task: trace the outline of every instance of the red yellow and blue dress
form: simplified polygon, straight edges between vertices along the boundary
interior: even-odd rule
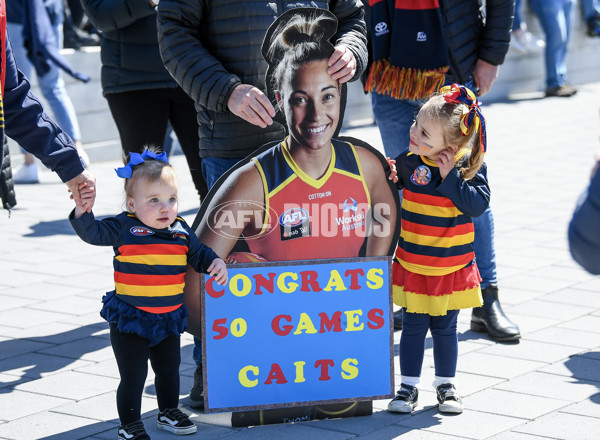
[[[456,165],[443,180],[438,167],[431,159],[408,152],[401,154],[396,160],[399,180],[396,186],[403,189],[401,221],[401,232],[393,266],[393,287],[394,303],[404,308],[411,313],[423,313],[435,316],[445,315],[447,311],[482,306],[482,300],[480,286],[481,279],[476,263],[473,248],[474,230],[472,218],[481,215],[489,205],[490,193],[485,163],[473,178],[465,180],[460,176],[459,169],[468,159],[468,150],[460,150],[456,158]]]
[[[178,335],[185,330],[187,323],[187,311],[183,303],[184,277],[189,263],[197,272],[205,272],[213,260],[218,257],[212,249],[202,244],[183,218],[179,217],[168,228],[160,229],[151,228],[142,223],[134,214],[124,212],[116,216],[96,220],[92,213],[85,213],[77,220],[71,212],[69,219],[78,236],[91,245],[112,246],[115,254],[113,259],[115,290],[107,293],[103,298],[103,307],[100,314],[108,322],[116,325],[119,332],[136,334],[149,340],[152,347],[171,334]]]

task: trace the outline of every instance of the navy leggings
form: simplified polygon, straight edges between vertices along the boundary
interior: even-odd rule
[[[403,308],[402,331],[400,343],[400,367],[402,376],[420,377],[424,356],[426,332],[431,331],[433,342],[435,372],[436,376],[447,377],[454,377],[456,372],[457,358],[458,354],[457,321],[459,310],[449,310],[445,316],[433,316],[426,314],[409,313]]]
[[[137,335],[120,332],[115,325],[110,324],[110,340],[116,358],[121,380],[117,390],[117,407],[121,424],[124,425],[141,419],[141,400],[144,386],[147,376],[149,358],[155,374],[155,386],[159,410],[162,411],[168,408],[177,408],[179,401],[179,391],[180,337],[172,334],[155,346],[150,347],[148,340]]]

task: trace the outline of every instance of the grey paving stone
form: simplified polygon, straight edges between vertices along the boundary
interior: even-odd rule
[[[360,436],[360,440],[383,440],[381,439],[391,440],[395,439],[402,440],[441,440],[462,439],[466,437],[445,434],[419,430],[401,426],[393,425],[395,426],[386,426],[382,428],[374,430]]]
[[[479,350],[480,353],[487,353],[510,358],[515,358],[531,360],[547,363],[552,363],[568,357],[573,354],[578,353],[581,349],[577,347],[534,341],[526,339],[522,339],[518,344],[496,344]]]
[[[576,347],[579,347],[588,349],[600,346],[600,334],[559,327],[549,327],[526,335],[527,339]]]
[[[544,298],[545,301],[553,301],[559,303],[564,303],[576,305],[580,305],[592,307],[596,309],[600,308],[600,296],[598,293],[600,290],[596,291],[589,291],[575,287],[571,287],[554,293],[545,295]],[[577,287],[579,284],[575,284]]]
[[[112,424],[108,422],[104,422],[96,423],[92,420],[83,418],[53,413],[46,411],[45,412],[11,421],[2,425],[2,435],[17,440],[73,440],[80,439],[93,434],[101,430],[109,429]]]
[[[106,377],[89,375],[83,373],[71,371],[61,373],[52,375],[33,381],[17,385],[15,389],[75,400],[79,400],[106,393],[109,390],[116,390],[119,381],[115,379]]]
[[[561,323],[561,328],[567,328],[575,330],[579,330],[583,331],[600,333],[600,316],[587,315],[576,319]]]
[[[38,413],[72,402],[67,399],[15,390],[10,395],[10,400],[6,398],[0,400],[0,417],[4,420],[10,421]],[[0,424],[0,432],[3,431]]]
[[[76,401],[67,401],[59,405],[55,405],[52,409],[52,412],[92,419],[99,421],[113,421],[118,423],[119,419],[116,402],[116,391],[112,391],[103,394]],[[142,397],[142,414],[156,410],[157,404],[156,399],[146,397]]]
[[[69,297],[78,293],[79,293],[85,289],[80,286],[76,286],[72,287],[54,283],[54,282],[45,281],[43,282],[30,283],[16,287],[11,290],[11,294],[19,297],[42,301],[47,300],[64,297]]]
[[[46,324],[25,329],[13,329],[6,335],[8,336],[51,344],[60,344],[77,339],[94,335],[99,331],[98,326],[78,326],[57,322],[51,322]]]
[[[25,340],[2,338],[0,341],[0,360],[6,359],[20,355],[25,353],[29,353],[43,348],[49,347],[52,345],[41,342]]]
[[[569,440],[596,440],[600,431],[600,419],[597,418],[559,412],[544,416],[518,427],[515,431],[539,436]]]
[[[120,377],[115,359],[113,357],[103,361],[97,362],[90,362],[78,368],[76,368],[73,370],[86,374],[104,376],[119,379]],[[193,384],[193,379],[191,381]],[[191,384],[190,387],[191,390]]]
[[[110,345],[110,341],[103,337],[93,337],[89,338],[83,338],[78,340],[74,340],[63,344],[57,345],[37,351],[40,353],[63,357],[73,359],[79,359],[96,362],[107,360],[114,356]]]
[[[597,278],[593,279],[583,282],[577,283],[574,287],[579,288],[577,289],[589,290],[593,292],[599,292],[600,290],[600,277],[595,277]]]
[[[511,358],[478,352],[471,352],[460,357],[460,361],[457,367],[459,371],[469,373],[508,379],[538,369],[546,364],[536,361]]]
[[[536,418],[556,410],[563,409],[570,404],[567,401],[536,396],[520,393],[495,389],[486,389],[463,398],[465,408],[473,410],[498,414],[517,418],[532,419]]]
[[[588,398],[598,393],[598,383],[590,381],[580,380],[569,377],[551,374],[537,372],[533,372],[496,385],[494,388],[519,393],[545,397],[572,402],[578,402]]]
[[[100,301],[77,296],[70,296],[37,303],[30,305],[29,308],[34,309],[54,312],[77,316],[96,311],[101,307]]]
[[[89,362],[75,358],[69,358],[49,355],[32,352],[18,356],[8,358],[0,361],[0,370],[6,374],[18,377],[23,377],[31,380],[71,370],[91,364]]]
[[[411,427],[417,429],[449,435],[466,437],[472,439],[485,439],[500,432],[508,430],[523,423],[523,419],[495,414],[485,413],[476,411],[466,410],[461,415],[442,415],[435,410],[431,410],[414,416],[404,417],[397,425]]]
[[[34,300],[23,298],[16,296],[12,295],[4,295],[0,294],[0,304],[2,304],[2,310],[7,311],[36,303],[36,301]]]
[[[562,321],[567,321],[589,313],[595,310],[593,307],[587,306],[563,304],[547,301],[542,298],[518,304],[510,307],[512,313],[545,318],[551,317],[560,319]]]
[[[594,395],[589,398],[582,401],[578,403],[570,405],[559,410],[562,412],[590,417],[600,418],[600,393]]]
[[[598,360],[588,357],[574,355],[564,361],[558,362],[540,369],[543,372],[571,377],[588,381],[597,381],[600,389],[600,360]]]

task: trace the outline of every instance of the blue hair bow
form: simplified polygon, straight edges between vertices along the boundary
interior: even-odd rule
[[[157,154],[150,150],[146,148],[142,154],[136,153],[130,153],[129,162],[123,167],[115,169],[117,175],[122,178],[131,178],[132,173],[135,166],[141,164],[147,159],[151,159],[158,160],[163,162],[168,163],[167,154],[164,152]]]

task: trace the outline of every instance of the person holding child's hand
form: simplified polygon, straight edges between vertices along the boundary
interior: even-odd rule
[[[194,433],[197,429],[185,413],[178,409],[179,395],[180,334],[186,329],[188,312],[183,302],[184,277],[189,263],[196,271],[209,273],[222,286],[229,280],[225,263],[212,249],[202,244],[194,232],[178,214],[178,186],[174,168],[168,163],[166,153],[159,154],[147,149],[141,154],[131,152],[128,164],[116,170],[118,176],[124,178],[127,211],[113,217],[95,220],[92,211],[87,209],[90,198],[95,196],[94,188],[80,187],[81,199],[69,217],[75,231],[85,242],[96,245],[113,246],[115,254],[113,261],[115,289],[104,296],[101,316],[109,322],[111,342],[121,377],[117,393],[117,406],[121,425],[118,429],[119,438],[148,438],[141,420],[141,401],[149,358],[156,377],[155,384],[159,410],[158,428],[180,435]]]

